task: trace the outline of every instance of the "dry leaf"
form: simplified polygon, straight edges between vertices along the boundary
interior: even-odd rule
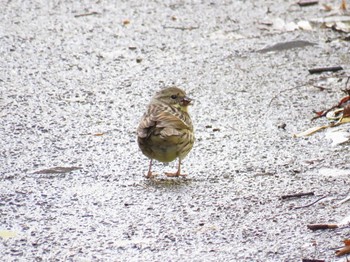
[[[337,257],[350,253],[350,246],[345,246],[345,247],[338,250],[336,250],[336,255]]]
[[[348,21],[346,22],[337,22],[333,25],[331,26],[329,26],[333,29],[340,32],[349,33],[350,31],[350,22]]]
[[[313,29],[309,21],[299,21],[297,24],[297,25],[299,28],[300,29],[307,31],[311,31]]]
[[[325,11],[329,12],[333,10],[333,6],[328,4],[322,4],[322,6],[324,10]]]
[[[293,137],[299,137],[308,136],[313,134],[321,130],[329,127],[329,125],[325,125],[327,126],[320,126],[311,128],[303,132],[296,134],[293,135]]]
[[[349,123],[350,121],[350,117],[343,117],[340,121],[339,123],[343,123],[341,124],[345,123]]]
[[[350,246],[350,239],[346,239],[342,242],[344,242],[345,246]]]
[[[346,1],[344,0],[342,0],[340,8],[341,10],[346,11],[347,9]]]
[[[338,250],[336,250],[336,256],[340,256],[350,253],[350,239],[347,239],[343,240],[343,241],[345,245],[346,246]]]
[[[346,105],[344,108],[343,113],[343,117],[346,118],[346,117],[350,117],[350,105]]]
[[[325,138],[331,140],[332,146],[336,146],[344,143],[350,140],[350,133],[347,126],[344,127],[340,126],[338,127],[337,127],[327,130],[327,132],[325,132]]]

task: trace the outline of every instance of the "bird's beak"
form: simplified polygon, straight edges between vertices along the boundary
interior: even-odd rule
[[[182,106],[185,106],[192,105],[192,103],[193,99],[190,98],[186,96],[187,97],[184,97],[181,101]]]

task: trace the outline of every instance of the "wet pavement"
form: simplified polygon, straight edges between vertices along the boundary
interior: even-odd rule
[[[287,24],[327,16],[321,5],[300,7],[294,3],[270,1],[141,1],[48,3],[11,1],[4,4],[0,17],[0,50],[1,54],[0,89],[0,252],[3,261],[300,261],[304,258],[343,261],[335,258],[334,251],[349,234],[349,229],[310,231],[306,225],[316,223],[338,223],[348,214],[349,204],[335,205],[349,194],[349,177],[348,144],[332,147],[322,131],[306,138],[293,138],[293,134],[324,123],[324,118],[310,123],[314,110],[321,110],[333,105],[343,96],[350,59],[348,42],[343,40],[344,33],[313,25],[313,30],[288,29]],[[180,86],[196,101],[190,112],[195,128],[196,142],[193,149],[183,163],[183,171],[188,174],[187,178],[174,179],[161,176],[153,181],[145,179],[149,161],[138,149],[136,141],[136,127],[152,95],[161,88],[173,84]],[[268,52],[258,51],[287,41],[304,41],[312,44]],[[344,70],[332,73],[310,75],[307,69],[325,66],[343,66]],[[176,170],[176,161],[166,165],[156,162],[153,169],[159,173]],[[315,195],[282,200],[282,195],[313,191]]]

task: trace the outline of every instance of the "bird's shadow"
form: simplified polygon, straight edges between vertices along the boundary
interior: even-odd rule
[[[148,187],[163,188],[171,188],[171,189],[190,185],[193,181],[193,179],[186,178],[180,177],[182,178],[158,178],[146,179],[144,182],[144,186]]]

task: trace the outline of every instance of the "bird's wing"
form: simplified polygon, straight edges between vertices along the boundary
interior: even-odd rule
[[[146,113],[141,121],[137,131],[139,138],[145,138],[152,134],[156,135],[160,135],[165,138],[166,137],[183,134],[178,130],[189,129],[189,126],[183,121],[171,112],[162,106],[158,105],[151,105],[147,113]]]
[[[152,120],[152,116],[150,115],[145,114],[142,119],[139,125],[137,130],[137,134],[139,138],[146,138],[149,134],[151,130],[155,128],[156,124],[156,122]]]

